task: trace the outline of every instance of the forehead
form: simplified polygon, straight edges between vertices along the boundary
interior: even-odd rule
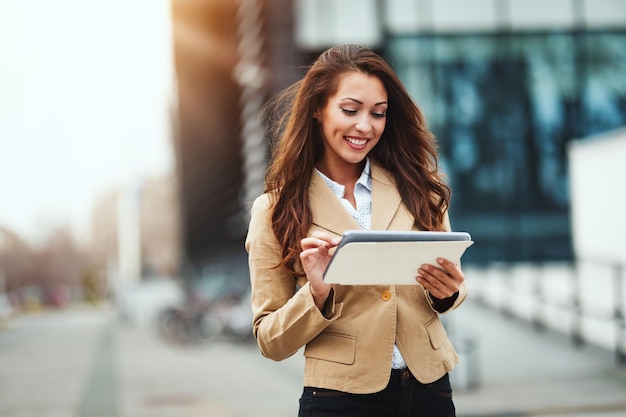
[[[336,92],[331,97],[340,99],[348,97],[354,99],[364,102],[380,102],[387,101],[387,91],[383,83],[378,77],[360,72],[352,71],[340,75],[338,80]]]

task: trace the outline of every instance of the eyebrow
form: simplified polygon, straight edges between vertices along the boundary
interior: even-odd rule
[[[344,100],[348,100],[352,101],[361,105],[365,104],[359,100],[349,97],[345,97],[341,99]],[[381,102],[375,103],[374,106],[382,105],[383,104],[387,104],[387,101],[383,101]]]

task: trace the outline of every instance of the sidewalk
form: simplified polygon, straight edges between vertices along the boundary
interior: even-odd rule
[[[461,353],[461,363],[451,376],[458,383],[470,360],[478,359],[478,384],[475,388],[455,387],[455,400],[458,417],[515,417],[528,416],[611,417],[626,416],[626,369],[617,367],[612,353],[592,346],[575,348],[565,336],[548,331],[538,332],[525,322],[512,318],[468,300],[461,308],[447,317],[447,325],[455,336],[472,335],[478,343],[474,358]],[[288,360],[277,363],[261,357],[255,345],[235,345],[217,342],[185,350],[164,346],[149,334],[117,328],[120,405],[121,416],[128,417],[152,416],[157,408],[160,416],[208,416],[239,417],[250,416],[269,417],[294,416],[297,411],[297,400],[301,392],[303,359],[300,352]]]
[[[277,363],[261,357],[256,346],[251,343],[230,343],[226,341],[210,341],[195,347],[177,347],[164,344],[154,332],[126,327],[116,326],[114,334],[117,344],[118,395],[119,417],[292,417],[297,413],[298,399],[302,389],[301,356],[295,356],[283,362]]]
[[[517,416],[626,417],[626,368],[618,367],[613,353],[593,346],[574,347],[566,336],[549,331],[536,331],[529,323],[513,318],[468,300],[456,311],[451,314],[448,325],[452,334],[472,335],[478,343],[477,355],[479,372],[479,384],[476,389],[456,390],[455,401],[459,417],[481,416],[506,417]],[[453,374],[463,371],[463,362],[471,358],[461,357],[462,362]]]
[[[283,362],[275,362],[261,357],[255,344],[210,341],[195,347],[183,348],[164,344],[154,329],[138,327],[119,320],[111,310],[78,309],[15,318],[8,329],[0,332],[0,417],[292,417],[296,415],[301,391],[303,358],[300,352]],[[617,368],[612,353],[591,347],[575,349],[564,336],[548,332],[537,332],[525,323],[469,301],[445,318],[453,336],[472,335],[478,343],[478,386],[472,389],[462,386],[463,374],[473,359],[461,352],[461,362],[452,375],[458,417],[515,417],[530,416],[609,417],[626,416],[626,368]]]

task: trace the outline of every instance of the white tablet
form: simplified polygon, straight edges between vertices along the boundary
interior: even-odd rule
[[[350,285],[415,285],[418,268],[423,264],[437,265],[436,258],[443,257],[457,264],[466,249],[473,244],[470,233],[464,232],[385,231],[350,230],[345,233],[332,258],[324,274],[324,281],[331,283]]]

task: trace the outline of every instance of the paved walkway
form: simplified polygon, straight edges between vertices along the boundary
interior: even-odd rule
[[[303,359],[300,354],[280,363],[261,358],[255,345],[214,341],[190,348],[165,345],[153,329],[141,328],[119,321],[110,309],[91,309],[82,307],[59,312],[24,315],[13,319],[8,329],[0,330],[0,416],[5,417],[288,417],[295,416],[301,388]],[[529,325],[469,301],[447,318],[447,324],[456,339],[469,334],[478,341],[478,347],[467,355],[461,348],[462,363],[452,374],[455,385],[455,400],[459,417],[513,417],[530,416],[609,417],[626,416],[626,369],[617,367],[612,353],[592,347],[574,349],[565,337],[549,332],[536,332]],[[477,365],[478,374],[471,372],[470,364]],[[479,385],[469,387],[474,379]]]
[[[519,416],[626,417],[626,368],[618,366],[613,353],[593,346],[574,347],[569,339],[563,335],[548,331],[536,331],[530,324],[468,301],[450,315],[449,325],[452,334],[473,335],[479,343],[473,357],[462,357],[461,365],[453,372],[462,374],[473,359],[478,361],[479,379],[480,383],[476,389],[457,390],[455,400],[459,416],[491,416],[506,417]]]

